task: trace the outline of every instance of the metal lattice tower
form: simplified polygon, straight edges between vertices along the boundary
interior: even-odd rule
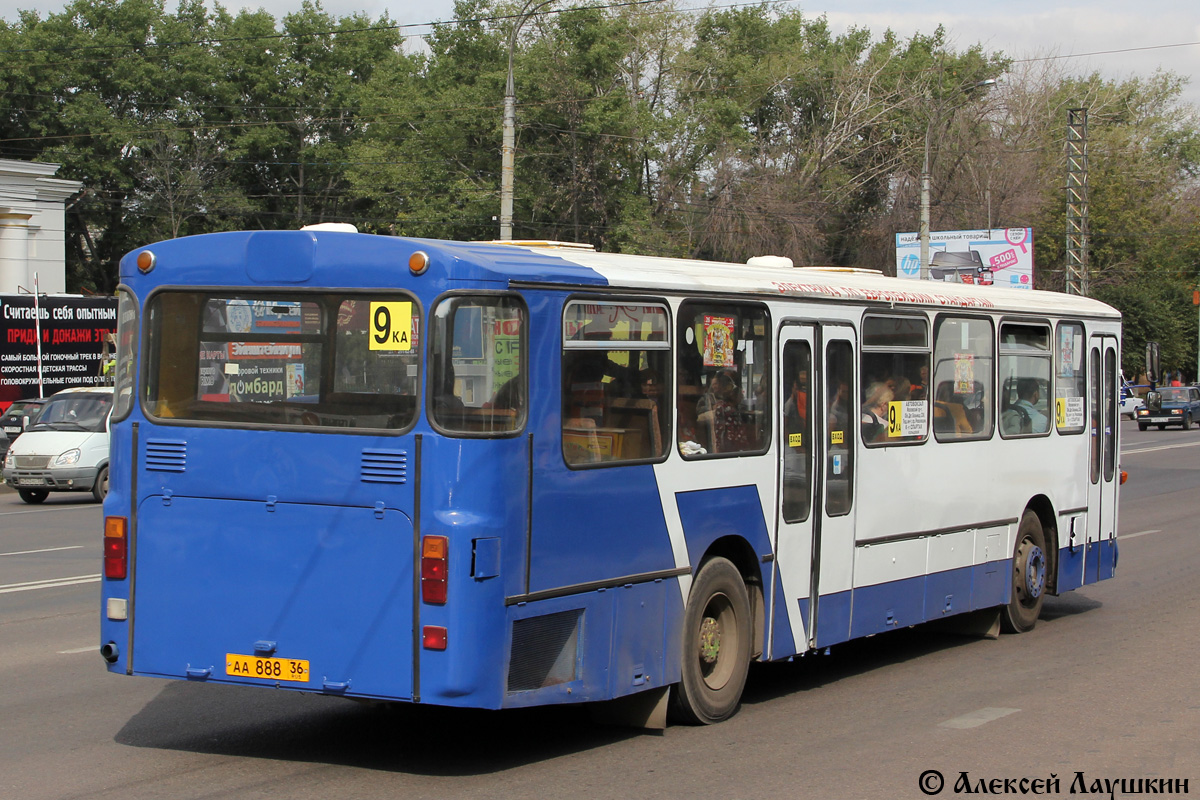
[[[1065,291],[1069,294],[1087,295],[1089,290],[1088,281],[1088,256],[1089,252],[1088,217],[1087,146],[1087,108],[1074,108],[1068,110],[1066,150],[1067,159],[1066,258]]]

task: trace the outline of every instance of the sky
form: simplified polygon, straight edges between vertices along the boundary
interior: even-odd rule
[[[953,3],[937,0],[816,0],[789,4],[811,17],[826,16],[835,33],[854,25],[871,30],[877,38],[888,27],[902,37],[933,32],[939,24],[945,26],[950,43],[958,50],[980,42],[988,52],[999,50],[1016,59],[1057,57],[1071,75],[1099,71],[1107,78],[1120,79],[1136,75],[1149,75],[1158,68],[1167,69],[1191,80],[1183,98],[1200,108],[1200,2],[1194,0],[963,0]],[[454,0],[321,0],[321,6],[336,17],[361,11],[374,19],[386,13],[398,24],[413,24],[452,19]],[[19,9],[35,10],[43,15],[63,10],[64,0],[0,0],[0,18],[14,20]],[[221,0],[229,10],[261,7],[278,18],[298,8],[301,0]],[[700,7],[709,4],[701,0],[679,0],[683,6]],[[739,0],[712,0],[717,5]],[[174,7],[174,0],[167,0],[168,9]]]

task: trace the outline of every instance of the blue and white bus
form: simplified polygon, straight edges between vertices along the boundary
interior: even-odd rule
[[[749,666],[952,615],[981,629],[1032,629],[1046,597],[1113,576],[1117,561],[1119,313],[1096,300],[1045,292],[909,282],[849,269],[797,268],[778,256],[734,264],[613,254],[556,242],[471,243],[377,236],[320,227],[296,231],[222,233],[167,241],[134,251],[120,262],[119,341],[103,580],[102,653],[111,672],[212,683],[255,685],[357,698],[492,709],[601,700],[644,724],[720,721],[736,711]]]

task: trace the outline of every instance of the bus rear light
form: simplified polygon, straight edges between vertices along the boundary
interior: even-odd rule
[[[423,536],[422,541],[421,577],[422,599],[425,603],[437,604],[445,604],[447,600],[448,556],[448,538],[441,536]]]
[[[105,530],[103,546],[105,577],[109,579],[125,579],[127,575],[127,520],[123,517],[106,517],[105,522]]]
[[[439,626],[424,626],[423,631],[423,647],[426,649],[444,651],[447,647],[447,628]]]

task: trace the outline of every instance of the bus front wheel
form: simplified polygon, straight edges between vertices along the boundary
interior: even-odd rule
[[[751,624],[749,595],[741,574],[731,562],[723,558],[712,558],[701,567],[692,585],[684,615],[681,680],[672,691],[672,712],[678,720],[694,724],[710,724],[729,718],[737,709],[748,673],[751,647]]]
[[[1012,633],[1026,632],[1034,627],[1041,612],[1047,584],[1048,570],[1044,532],[1040,519],[1034,511],[1026,510],[1020,521],[1012,562],[1012,581],[1010,601],[1004,609],[1001,619],[1003,630]]]

